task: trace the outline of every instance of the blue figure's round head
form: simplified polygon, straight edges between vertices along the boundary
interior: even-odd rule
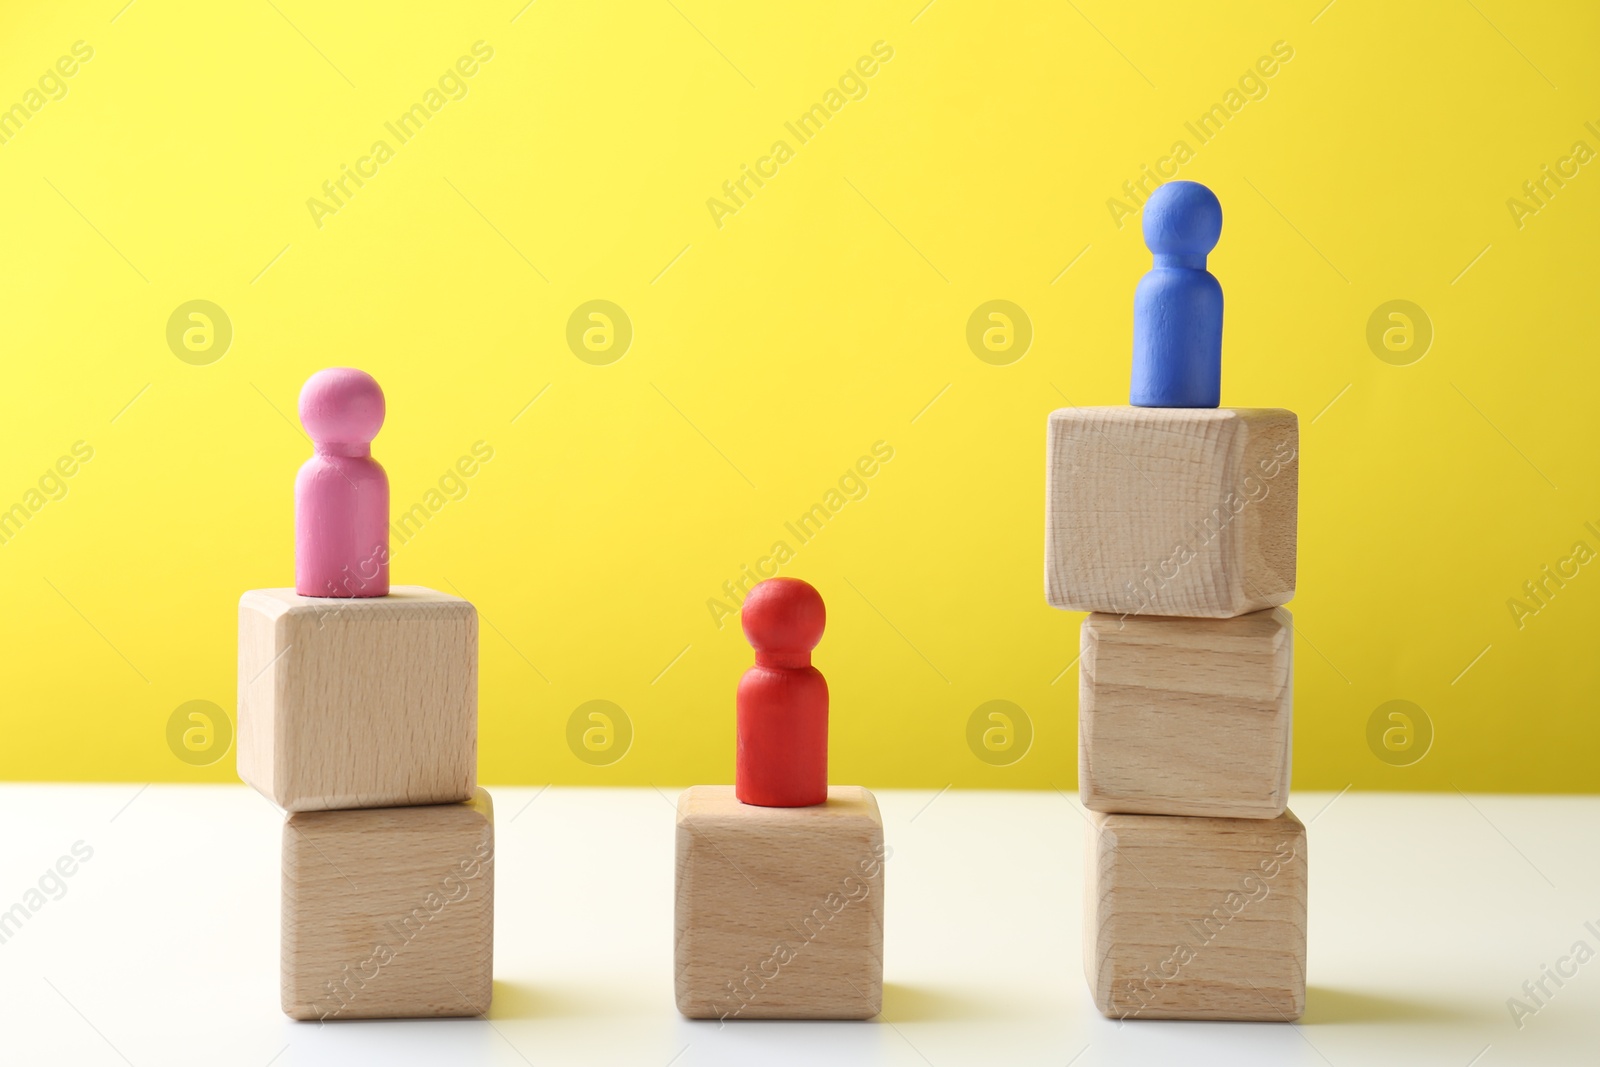
[[[1200,183],[1189,181],[1172,181],[1158,187],[1144,205],[1142,226],[1145,243],[1152,253],[1159,255],[1206,256],[1219,241],[1222,224],[1222,213],[1219,201],[1212,191]]]

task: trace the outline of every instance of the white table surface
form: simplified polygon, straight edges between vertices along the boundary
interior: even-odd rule
[[[1584,964],[1518,1029],[1505,1002],[1582,940],[1600,953],[1600,866],[1600,799],[1388,794],[1297,794],[1292,807],[1310,826],[1308,1013],[1298,1025],[1106,1021],[1092,1009],[1080,962],[1082,808],[1053,793],[879,792],[889,844],[884,1014],[869,1023],[689,1022],[675,1014],[672,991],[673,791],[497,788],[496,997],[487,1019],[296,1024],[279,1013],[277,976],[279,812],[245,787],[0,785],[0,910],[10,907],[80,840],[94,853],[0,950],[0,1063],[109,1065],[616,1064],[644,1067],[809,1063],[930,1065],[1291,1064],[1480,1067],[1600,1063],[1600,957]]]

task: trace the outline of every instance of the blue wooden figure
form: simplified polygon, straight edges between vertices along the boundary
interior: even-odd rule
[[[1223,216],[1217,196],[1204,185],[1190,181],[1173,181],[1158,187],[1143,207],[1143,237],[1153,256],[1153,267],[1138,282],[1134,304],[1133,354],[1130,404],[1143,407],[1214,408],[1220,404],[1221,353],[1223,294],[1217,279],[1206,270],[1206,258],[1219,239]]]

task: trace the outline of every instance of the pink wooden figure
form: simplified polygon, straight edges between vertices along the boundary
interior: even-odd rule
[[[302,596],[354,598],[382,597],[389,593],[389,486],[384,468],[371,457],[370,446],[385,418],[385,400],[379,384],[366,372],[350,368],[329,368],[310,376],[299,396],[299,416],[314,445],[314,454],[298,471],[295,488],[296,528],[296,592]]]

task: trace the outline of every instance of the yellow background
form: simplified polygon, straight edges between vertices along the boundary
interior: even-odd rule
[[[5,387],[0,402],[0,501],[17,502],[77,440],[95,454],[0,552],[5,709],[0,777],[29,779],[232,780],[233,756],[192,768],[167,748],[168,717],[190,699],[234,709],[236,599],[245,588],[290,584],[292,477],[310,449],[292,419],[300,383],[321,366],[359,364],[384,384],[390,413],[374,452],[389,471],[396,511],[418,501],[479,440],[495,455],[395,558],[394,580],[462,592],[482,611],[481,768],[486,781],[672,785],[731,777],[733,687],[751,657],[735,621],[717,629],[706,605],[879,440],[895,455],[785,570],[820,587],[831,617],[816,659],[833,687],[832,779],[878,786],[1074,787],[1077,617],[1047,608],[1041,588],[1044,420],[1053,407],[1126,402],[1133,285],[1149,263],[1135,220],[1118,229],[1105,202],[1183,138],[1196,152],[1180,174],[1216,189],[1227,220],[1211,265],[1227,293],[1224,403],[1291,407],[1302,415],[1300,594],[1296,600],[1296,787],[1586,791],[1596,788],[1600,563],[1585,569],[1519,629],[1506,602],[1600,523],[1594,429],[1593,254],[1600,223],[1600,164],[1590,163],[1519,229],[1506,201],[1600,126],[1600,13],[1587,4],[1239,4],[1223,15],[1196,5],[895,3],[770,6],[687,0],[593,4],[548,0],[353,10],[295,0],[211,4],[9,4],[0,20],[0,104],[18,100],[80,39],[95,55],[0,150]],[[481,39],[495,55],[339,212],[316,225],[306,204]],[[1389,699],[1413,700],[1434,724],[1433,749],[1411,767],[1386,766],[1367,746],[1367,718]],[[568,315],[591,298],[622,306],[635,330],[626,356],[605,367],[579,361],[565,342]],[[232,348],[210,366],[182,363],[165,342],[168,316],[191,299],[213,300],[232,319]],[[1014,701],[1033,723],[1033,747],[1009,767],[985,764],[967,747],[967,718],[988,700]],[[1392,367],[1367,347],[1367,317],[1394,298],[1425,308],[1436,337],[1419,363]],[[565,740],[572,710],[599,698],[623,707],[635,734],[627,755],[604,767],[580,762]],[[1020,361],[992,367],[967,348],[967,317],[991,298],[1022,306],[1036,335]],[[894,55],[808,144],[784,130],[880,40]],[[1208,145],[1184,131],[1281,40],[1294,54]],[[781,137],[795,156],[719,229],[706,202]]]

